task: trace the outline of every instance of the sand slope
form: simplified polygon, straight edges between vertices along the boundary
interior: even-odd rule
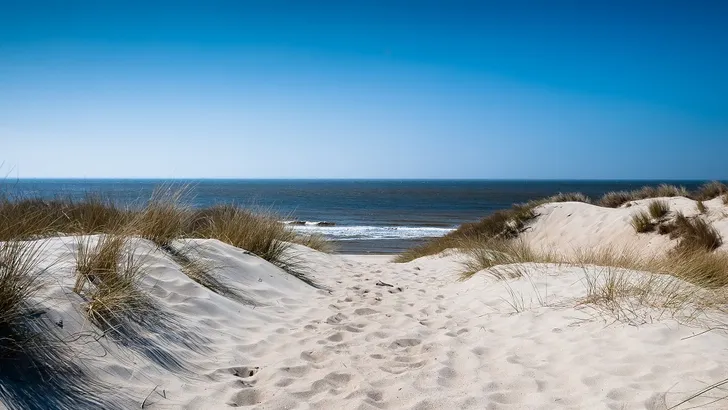
[[[601,270],[529,264],[527,278],[498,282],[482,272],[466,282],[458,282],[461,255],[448,253],[403,264],[392,264],[387,256],[326,255],[299,246],[294,249],[310,268],[312,276],[329,290],[314,289],[259,258],[215,240],[191,240],[200,257],[217,267],[216,273],[238,296],[223,297],[190,280],[170,257],[140,239],[135,245],[139,253],[147,253],[145,287],[157,305],[123,337],[112,332],[106,335],[83,318],[81,298],[72,293],[75,244],[73,238],[53,238],[46,247],[48,263],[57,262],[47,274],[47,289],[40,295],[50,329],[70,344],[63,357],[78,368],[76,372],[56,371],[60,376],[34,388],[5,385],[4,403],[15,408],[87,408],[129,408],[172,409],[220,409],[248,406],[267,409],[602,409],[664,409],[709,384],[728,376],[728,336],[719,330],[698,335],[704,328],[684,326],[660,312],[641,311],[631,323],[619,322],[600,311],[578,304],[585,293],[584,276],[599,274]],[[581,230],[596,226],[606,231],[618,223],[588,222],[592,216],[574,214],[568,223]],[[551,223],[559,213],[582,204],[558,204],[546,209],[541,224]],[[581,239],[575,232],[565,231],[552,241]],[[690,405],[710,408],[705,398]],[[711,408],[725,408],[725,402],[717,402]],[[82,388],[72,388],[79,380],[85,383]]]
[[[642,210],[647,210],[649,204],[653,199],[632,201],[630,207],[609,208],[578,202],[550,203],[537,207],[535,211],[539,216],[527,229],[523,236],[530,244],[567,253],[576,249],[610,246],[618,249],[631,248],[646,253],[659,253],[671,248],[674,244],[668,236],[655,233],[636,233],[630,224],[632,215]],[[728,239],[728,210],[720,197],[704,202],[708,212],[702,217],[711,223]],[[689,217],[699,215],[695,201],[682,197],[654,199],[668,202],[672,213],[679,211]],[[724,243],[720,250],[728,250],[728,243]]]

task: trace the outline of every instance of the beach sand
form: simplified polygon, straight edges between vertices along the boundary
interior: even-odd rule
[[[68,360],[77,364],[85,381],[84,396],[97,399],[101,408],[216,409],[247,407],[270,409],[667,409],[728,375],[728,335],[720,330],[705,332],[707,319],[725,324],[728,318],[716,313],[702,321],[687,324],[678,317],[646,307],[636,309],[626,321],[584,302],[588,278],[602,275],[606,268],[527,264],[525,277],[500,281],[483,272],[461,282],[463,256],[454,250],[398,265],[387,256],[330,255],[296,245],[293,250],[323,289],[315,289],[259,258],[215,240],[188,240],[202,259],[214,266],[217,277],[236,293],[234,297],[221,296],[190,280],[170,257],[142,239],[134,244],[140,254],[146,254],[144,287],[157,307],[144,315],[148,320],[133,324],[135,338],[123,339],[108,331],[105,336],[83,316],[83,299],[69,290],[73,287],[75,238],[52,238],[46,246],[49,285],[38,296],[48,322],[64,324],[55,330],[67,343]],[[613,210],[575,202],[542,205],[539,217],[523,237],[532,243],[564,250],[608,244],[630,245],[653,253],[669,247],[669,238],[655,234],[637,235],[629,225],[629,216],[645,204]],[[677,408],[727,408],[728,400],[709,403],[727,394],[714,390]],[[726,235],[728,227],[721,202],[707,202],[714,224]],[[669,199],[674,208],[694,212],[694,202],[684,198]],[[65,393],[63,383],[75,383],[73,378],[47,382]]]

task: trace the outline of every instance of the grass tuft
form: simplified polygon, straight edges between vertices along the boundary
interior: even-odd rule
[[[668,202],[664,200],[652,200],[648,205],[648,210],[650,215],[655,219],[659,220],[665,217],[670,211],[670,206]]]
[[[653,231],[655,228],[655,224],[653,223],[649,213],[645,211],[640,211],[632,215],[631,224],[637,233],[644,233]]]
[[[576,202],[591,203],[591,199],[582,193],[576,192],[572,193],[559,193],[551,197],[545,199],[543,203],[568,202]]]
[[[252,253],[272,263],[303,280],[308,282],[301,273],[301,262],[289,252],[292,243],[296,237],[294,232],[271,213],[255,213],[230,205],[220,205],[198,211],[194,217],[193,223],[195,236],[216,239]]]
[[[677,249],[679,252],[698,250],[711,251],[716,249],[722,245],[722,236],[712,225],[700,218],[687,218],[682,213],[678,213],[674,219],[675,228],[670,237],[679,238]]]
[[[12,337],[12,328],[20,323],[31,313],[30,300],[41,289],[40,277],[43,271],[39,269],[43,247],[32,242],[9,241],[0,243],[0,357],[4,348],[18,348],[22,341],[16,340]],[[8,347],[8,343],[16,346]]]
[[[606,207],[616,208],[630,201],[652,198],[667,197],[675,197],[680,196],[689,197],[690,193],[683,187],[665,184],[662,184],[656,187],[650,186],[646,186],[640,189],[628,192],[626,191],[610,192],[606,194],[598,201],[598,205]]]
[[[169,188],[161,187],[156,190],[147,204],[135,217],[131,223],[131,229],[141,237],[151,241],[160,247],[170,246],[173,241],[183,236],[189,229],[191,214],[181,206],[182,199],[188,188],[182,188],[174,191]]]
[[[604,207],[616,208],[634,199],[630,193],[626,191],[618,191],[614,192],[610,192],[606,194],[599,200],[597,204]]]
[[[79,241],[76,264],[77,276],[74,291],[85,298],[87,302],[86,308],[89,318],[102,329],[115,328],[121,321],[124,316],[141,314],[142,310],[146,307],[146,298],[140,293],[138,286],[143,274],[141,259],[131,250],[127,250],[130,240],[127,236],[111,234],[94,237],[82,237]]]

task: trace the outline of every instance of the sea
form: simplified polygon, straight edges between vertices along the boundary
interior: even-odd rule
[[[464,223],[476,221],[497,210],[508,208],[513,204],[553,195],[560,192],[580,192],[595,199],[610,191],[637,189],[647,185],[656,186],[662,183],[680,185],[692,190],[706,181],[662,181],[511,180],[210,180],[92,179],[6,179],[0,182],[0,190],[11,197],[72,198],[80,199],[89,194],[96,195],[127,205],[137,205],[149,199],[156,188],[175,189],[184,186],[187,193],[182,200],[192,207],[205,207],[217,204],[233,204],[274,212],[293,229],[300,232],[321,234],[332,241],[340,253],[365,254],[391,254],[400,252],[434,237],[442,236]]]

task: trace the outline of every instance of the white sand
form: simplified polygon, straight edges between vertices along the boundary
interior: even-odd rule
[[[608,208],[577,202],[553,203],[542,205],[535,210],[540,215],[523,236],[530,244],[546,248],[554,248],[561,252],[568,252],[580,248],[611,247],[618,249],[636,249],[640,252],[651,253],[663,252],[673,246],[668,236],[655,233],[647,233],[637,234],[630,224],[632,215],[647,208],[652,199],[633,201],[631,207]],[[703,219],[710,222],[728,239],[728,208],[722,202],[720,197],[703,203],[707,206],[707,212]],[[682,197],[656,199],[669,202],[671,211],[679,211],[689,217],[699,214],[695,201]],[[728,250],[728,243],[724,243],[721,250]]]
[[[93,381],[89,395],[109,384],[115,389],[103,392],[104,407],[122,408],[179,409],[211,409],[252,406],[277,409],[666,409],[710,384],[728,377],[728,334],[718,330],[702,334],[704,327],[681,325],[674,318],[646,309],[635,314],[640,320],[627,323],[579,302],[585,294],[584,276],[599,274],[601,270],[528,264],[528,277],[500,282],[483,272],[464,282],[457,281],[462,268],[457,254],[447,253],[402,264],[391,263],[389,257],[326,255],[298,246],[296,250],[313,271],[312,276],[332,292],[312,288],[258,258],[215,240],[194,240],[204,258],[217,266],[216,273],[254,307],[216,294],[190,280],[169,257],[140,240],[139,251],[150,251],[145,287],[159,306],[147,316],[167,315],[165,329],[140,327],[145,349],[115,342],[85,320],[81,310],[82,300],[72,292],[74,240],[55,237],[47,250],[50,259],[62,261],[51,269],[43,303],[49,321],[63,320],[62,337],[84,336],[70,342],[73,358]],[[545,205],[527,239],[563,248],[622,242],[642,247],[661,247],[667,239],[656,235],[636,236],[629,225],[629,215],[637,208],[609,209],[574,203]],[[678,408],[727,408],[728,401],[709,402],[727,393],[713,392]],[[672,199],[675,205],[695,206],[686,199]],[[716,210],[716,224],[727,225]],[[394,286],[377,286],[379,280]]]

